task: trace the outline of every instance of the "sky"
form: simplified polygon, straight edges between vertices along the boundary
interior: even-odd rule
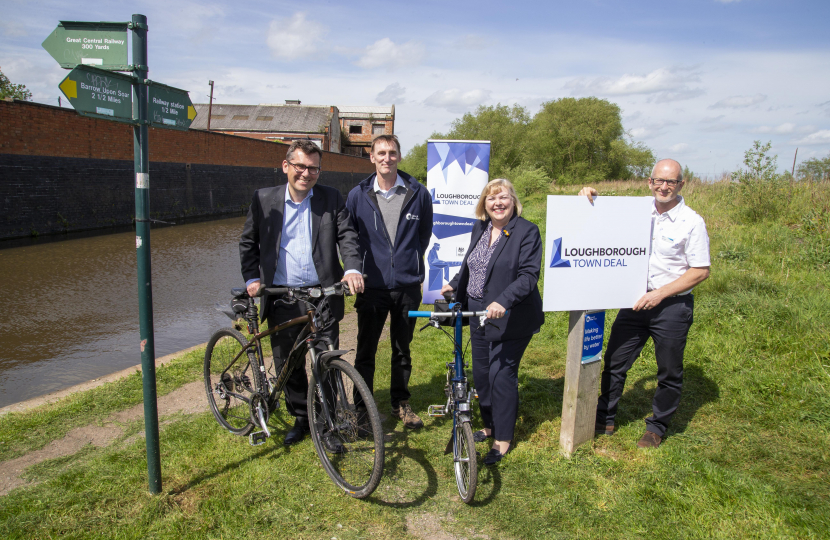
[[[20,1],[0,0],[0,69],[15,83],[25,84],[37,102],[57,105],[60,82],[67,74],[40,45],[60,21],[129,21],[133,12],[147,15],[150,79],[188,90],[193,103],[207,103],[210,79],[215,81],[214,102],[234,104],[281,103],[290,98],[317,105],[396,105],[396,130],[404,153],[436,132],[447,132],[453,120],[481,105],[519,104],[535,115],[543,103],[566,97],[598,96],[620,106],[627,136],[650,147],[658,158],[675,158],[700,176],[714,178],[738,168],[754,140],[771,141],[781,170],[790,170],[797,147],[799,161],[830,156],[830,3],[826,0],[659,0],[527,0],[523,2],[470,1],[316,1],[156,1],[110,2],[103,0]]]

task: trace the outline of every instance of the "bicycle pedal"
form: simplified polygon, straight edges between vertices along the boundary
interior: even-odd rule
[[[444,416],[446,413],[445,409],[445,405],[430,405],[428,408],[428,416],[437,417]]]
[[[249,444],[252,446],[258,446],[262,444],[266,441],[268,437],[265,432],[261,431],[259,432],[251,433],[249,436]]]

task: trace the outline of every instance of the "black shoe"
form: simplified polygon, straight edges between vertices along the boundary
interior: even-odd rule
[[[308,419],[304,417],[297,417],[293,427],[286,435],[284,441],[284,445],[292,445],[301,442],[310,431]]]
[[[327,451],[334,454],[341,454],[346,452],[346,449],[335,436],[331,433],[327,433],[322,436],[322,442]]]
[[[493,438],[492,432],[492,430],[490,435],[486,435],[484,431],[480,430],[473,433],[473,438],[474,442],[479,443],[486,441],[488,439]]]
[[[488,466],[491,466],[496,464],[500,461],[511,451],[513,447],[513,443],[511,442],[506,452],[503,454],[493,447],[485,456],[483,463]]]

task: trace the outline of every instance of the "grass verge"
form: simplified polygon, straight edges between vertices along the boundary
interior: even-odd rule
[[[830,275],[821,250],[829,243],[830,185],[794,184],[789,202],[778,219],[746,224],[735,205],[733,185],[689,183],[684,190],[688,204],[706,218],[712,245],[712,277],[695,291],[695,320],[687,348],[683,399],[662,447],[645,452],[636,448],[656,383],[653,347],[648,346],[629,374],[617,421],[618,433],[582,446],[570,460],[558,455],[567,325],[566,313],[548,313],[542,332],[533,339],[520,367],[520,412],[517,449],[495,469],[482,468],[475,503],[468,506],[458,501],[450,459],[443,454],[450,428],[448,418],[425,418],[426,428],[410,433],[388,418],[384,425],[389,434],[384,480],[368,501],[357,501],[340,494],[319,466],[310,439],[289,449],[279,444],[290,422],[283,409],[274,417],[275,438],[257,449],[221,430],[209,413],[173,419],[162,427],[161,442],[164,494],[148,495],[143,440],[123,437],[105,449],[87,447],[76,455],[40,463],[26,474],[41,484],[17,489],[0,500],[0,535],[4,538],[338,538],[618,538],[642,534],[660,538],[826,538],[830,529],[830,398],[827,390],[830,385]],[[0,459],[8,459],[58,438],[75,426],[96,422],[141,400],[140,377],[132,377],[30,412],[6,416],[0,423]],[[438,331],[424,330],[413,341],[412,405],[420,413],[443,400],[444,366],[450,346]],[[201,356],[196,352],[158,370],[160,394],[201,375]],[[375,397],[382,414],[389,416],[389,344],[380,343]],[[647,195],[644,183],[620,182],[597,186],[602,194]],[[526,216],[544,228],[544,196],[525,200]]]

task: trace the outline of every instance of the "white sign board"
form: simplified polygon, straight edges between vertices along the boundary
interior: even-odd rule
[[[548,196],[544,268],[544,293],[543,306],[545,311],[568,311],[629,308],[646,292],[651,230],[652,197],[596,197],[593,206],[585,196]]]

